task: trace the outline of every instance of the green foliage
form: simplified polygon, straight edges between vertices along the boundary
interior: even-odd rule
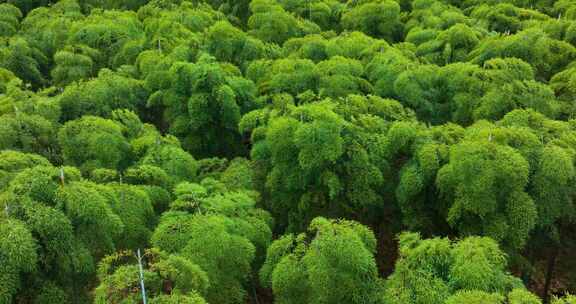
[[[48,120],[41,116],[33,114],[31,115],[17,112],[13,114],[7,114],[0,116],[0,149],[7,149],[40,154],[48,158],[53,158],[53,151],[57,150],[56,136],[57,130],[56,124]]]
[[[98,191],[98,187],[94,184],[83,182],[75,182],[59,189],[55,194],[55,199],[56,207],[62,210],[75,226],[76,232],[79,237],[96,257],[100,257],[115,250],[114,239],[122,233],[124,226],[119,216],[114,213],[105,196]]]
[[[277,303],[379,303],[380,280],[377,275],[376,263],[373,256],[376,246],[376,241],[371,231],[366,227],[352,221],[343,221],[329,220],[320,217],[313,220],[310,225],[309,232],[310,236],[303,234],[295,236],[291,234],[285,236],[274,242],[268,250],[266,262],[259,273],[263,285],[273,288]]]
[[[33,303],[36,304],[61,303],[69,303],[70,301],[68,296],[62,289],[51,283],[48,283],[40,289],[39,295],[35,299]]]
[[[229,72],[215,61],[214,57],[203,55],[196,64],[180,62],[173,65],[168,72],[171,80],[169,88],[152,95],[150,102],[161,102],[165,107],[164,116],[170,124],[170,132],[181,139],[184,147],[197,155],[205,156],[213,154],[220,155],[236,155],[244,149],[239,143],[239,135],[237,131],[237,125],[242,114],[254,108],[256,89],[252,82]]]
[[[479,21],[483,26],[489,30],[504,33],[515,33],[521,30],[525,25],[529,21],[533,22],[537,20],[540,21],[545,21],[550,18],[550,17],[537,11],[517,7],[509,3],[501,3],[494,5],[484,4],[474,7],[471,16]]]
[[[311,34],[320,32],[320,27],[312,22],[298,19],[291,14],[287,12],[278,4],[276,0],[253,0],[250,4],[250,9],[252,13],[248,21],[249,33],[261,40],[265,42],[270,42],[280,44],[291,38],[303,36],[307,34]]]
[[[428,130],[418,130],[418,135],[422,140],[411,142],[406,140],[403,148],[396,152],[411,155],[411,160],[402,165],[398,173],[399,179],[395,192],[396,199],[403,217],[402,221],[406,227],[412,230],[425,232],[442,231],[446,229],[444,220],[446,211],[446,206],[438,196],[435,184],[436,177],[440,168],[448,162],[449,158],[450,146],[460,142],[464,136],[464,129],[457,125],[449,124],[432,128]],[[404,128],[396,127],[394,133],[403,134],[400,130],[412,127],[404,125]]]
[[[121,249],[135,249],[144,247],[148,243],[155,221],[155,217],[153,205],[146,191],[135,186],[129,186],[122,184],[109,185],[111,189],[103,189],[103,191],[109,191],[108,195],[111,196],[110,201],[113,210],[120,218],[124,227],[122,234],[117,237],[115,241],[117,247]]]
[[[164,214],[152,239],[153,244],[166,251],[178,253],[197,264],[208,273],[211,284],[207,294],[208,301],[223,303],[240,303],[245,295],[242,285],[250,271],[250,265],[254,257],[255,249],[253,244],[234,229],[233,221],[223,216],[215,215],[193,215],[169,212]],[[181,248],[170,248],[177,246]]]
[[[457,24],[443,31],[415,28],[410,31],[406,37],[406,41],[411,42],[417,45],[416,54],[419,57],[429,62],[441,65],[447,64],[453,62],[466,61],[470,52],[479,44],[484,35],[482,31],[463,24]]]
[[[42,166],[49,166],[50,164],[48,160],[40,156],[35,154],[31,154],[8,150],[0,151],[0,190],[4,190],[9,183],[16,174],[20,171],[24,169],[34,167],[39,165]]]
[[[328,0],[314,0],[310,1],[304,0],[280,0],[279,3],[284,9],[291,12],[304,19],[310,20],[319,26],[324,30],[336,29],[340,28],[339,21],[340,23],[340,14],[345,8],[345,3],[340,1]]]
[[[204,179],[201,184],[182,183],[177,186],[175,191],[177,198],[171,205],[172,210],[164,213],[157,228],[152,237],[152,244],[157,247],[169,253],[176,253],[199,265],[209,276],[211,285],[207,292],[206,299],[211,302],[220,303],[241,303],[247,294],[243,287],[248,281],[255,259],[261,260],[272,236],[270,218],[266,212],[255,208],[255,201],[250,192],[240,191],[228,191],[224,185],[212,179]]]
[[[575,284],[576,160],[576,64],[576,4],[571,0],[5,0],[0,8],[0,233],[0,303],[140,303],[139,271],[132,250],[144,251],[144,274],[150,303],[428,303],[480,303],[517,304],[572,303]],[[525,289],[508,271],[520,275],[525,284],[546,296],[566,294],[563,298],[540,299]],[[397,243],[392,237],[406,229],[434,239],[422,240],[418,234],[404,233]]]
[[[120,125],[114,121],[94,116],[84,116],[83,118],[68,122],[63,126],[58,135],[58,139],[63,153],[64,163],[80,167],[86,171],[100,167],[114,169],[126,167],[127,163],[130,159],[131,150],[129,144],[122,134],[122,129]]]
[[[37,276],[52,283],[28,279],[25,284],[29,286],[25,293],[39,303],[45,303],[54,298],[84,298],[82,286],[94,281],[95,263],[107,254],[113,253],[116,249],[141,247],[147,245],[155,219],[153,207],[148,192],[138,186],[119,184],[98,185],[82,180],[79,171],[69,167],[63,168],[63,177],[58,169],[41,163],[37,166],[20,171],[10,182],[8,189],[0,195],[0,204],[5,210],[6,215],[23,222],[32,233],[38,246],[35,252],[38,256]]]
[[[362,1],[356,6],[352,8],[342,15],[342,25],[345,29],[361,31],[373,37],[383,38],[390,42],[394,42],[400,40],[403,32],[403,25],[400,21],[400,6],[396,1],[386,0],[378,0],[376,1]]]
[[[521,281],[506,272],[506,255],[499,249],[498,245],[494,240],[484,237],[469,237],[456,242],[452,242],[445,238],[438,238],[423,240],[418,233],[411,233],[407,232],[399,235],[399,249],[400,257],[396,263],[394,272],[387,281],[384,296],[385,303],[502,303],[506,294],[510,293],[511,303],[525,303],[520,301],[535,298],[530,294],[515,288],[523,288]]]
[[[31,233],[24,224],[16,220],[8,220],[3,217],[0,221],[0,230],[2,237],[0,240],[0,259],[2,267],[0,267],[0,301],[7,303],[12,302],[17,291],[22,288],[20,275],[24,273],[29,273],[35,270],[38,257],[36,251],[36,243]]]
[[[71,120],[80,118],[85,115],[101,116],[107,118],[111,116],[112,111],[119,109],[128,109],[134,111],[141,110],[147,97],[147,93],[140,81],[123,76],[108,70],[100,70],[98,77],[85,82],[80,82],[67,86],[64,92],[59,97],[59,103],[62,109],[63,114],[61,120],[64,122]]]
[[[22,0],[24,1],[16,0],[7,0],[8,4],[11,4],[16,6],[17,7],[21,10],[25,12],[31,11],[33,9],[40,6],[44,6],[49,4],[52,2],[49,0]]]
[[[160,172],[155,172],[153,178],[162,180],[163,185],[168,186],[173,185],[182,181],[192,181],[196,180],[198,167],[197,161],[189,154],[177,146],[171,145],[165,145],[161,144],[161,145],[151,147],[141,160],[141,166],[137,168],[144,170],[150,170],[151,165],[152,166],[151,170]],[[140,170],[141,174],[147,174],[141,171]]]
[[[554,304],[571,304],[576,303],[576,297],[569,294],[567,296],[560,298],[556,298],[551,302]]]
[[[492,143],[489,134],[488,138],[472,141],[464,141],[452,147],[450,151],[450,162],[439,170],[437,178],[438,187],[445,198],[452,202],[448,212],[448,222],[464,235],[477,234],[486,235],[514,247],[519,248],[525,244],[530,232],[536,224],[537,212],[534,202],[525,191],[528,182],[529,164],[523,156],[512,148]]]
[[[413,116],[396,101],[372,96],[366,98],[358,95],[352,95],[338,102],[325,101],[296,107],[288,107],[285,115],[278,113],[270,118],[266,126],[257,127],[253,132],[255,143],[251,157],[257,162],[264,164],[265,186],[271,195],[269,203],[274,214],[284,225],[289,224],[291,229],[298,229],[307,225],[307,221],[318,215],[329,215],[336,216],[350,212],[360,212],[383,207],[379,190],[383,187],[384,180],[383,176],[389,168],[386,157],[389,148],[394,146],[386,137],[378,133],[388,129],[390,122],[397,120],[410,120]],[[373,115],[364,115],[369,112]]]
[[[0,5],[0,31],[2,36],[10,37],[16,34],[18,30],[20,23],[20,19],[22,18],[22,14],[20,10],[15,6],[9,3],[5,3]]]
[[[490,294],[485,292],[479,291],[460,291],[449,297],[445,302],[447,304],[465,303],[478,304],[498,304],[502,303],[504,299],[502,296],[495,294]]]
[[[513,291],[508,294],[508,300],[510,304],[541,304],[542,302],[537,296],[533,294],[526,290],[520,289],[514,289]]]
[[[239,29],[226,22],[218,22],[207,30],[207,42],[206,49],[220,61],[231,62],[238,66],[240,66],[263,56],[264,50],[264,45],[260,40],[250,37]]]
[[[261,60],[253,62],[248,68],[247,73],[248,78],[255,82],[258,86],[259,92],[265,94],[270,93],[274,94],[281,93],[288,93],[294,96],[307,91],[317,92],[320,80],[320,75],[316,68],[315,64],[311,61],[306,59],[280,59],[278,60]]]
[[[181,257],[165,253],[156,249],[151,249],[143,252],[143,275],[146,286],[147,296],[152,303],[186,303],[201,304],[206,303],[201,296],[210,284],[206,273],[197,265]],[[94,303],[141,303],[139,268],[137,258],[133,252],[124,251],[107,257],[100,262],[98,273],[100,284],[95,290],[95,298]]]
[[[70,31],[69,42],[72,44],[85,45],[101,52],[103,64],[109,65],[116,68],[122,64],[129,64],[133,62],[140,51],[139,46],[144,35],[143,27],[134,12],[125,11],[103,10],[105,11],[95,10],[80,22],[75,23]]]
[[[251,190],[255,189],[254,180],[253,164],[249,160],[241,158],[236,158],[231,161],[229,165],[222,173],[220,177],[220,181],[230,190],[240,190],[242,189]]]
[[[551,38],[540,29],[532,28],[507,36],[496,36],[485,39],[475,50],[470,53],[473,62],[484,63],[486,60],[498,57],[514,57],[519,58],[531,64],[537,72],[538,76],[544,79],[548,79],[554,74],[558,72],[576,56],[576,51],[573,46],[563,41],[556,40]]]
[[[3,68],[12,71],[16,76],[35,87],[41,87],[46,81],[42,74],[42,70],[47,63],[47,59],[42,52],[20,37],[16,36],[12,38],[0,40],[0,68]]]
[[[69,47],[57,52],[54,56],[55,67],[51,72],[52,79],[57,85],[64,86],[76,81],[83,80],[93,75],[94,71],[94,60],[98,58],[99,52],[91,48],[81,45],[76,47],[72,46]]]
[[[321,96],[336,98],[337,97],[345,97],[351,94],[371,93],[372,89],[371,84],[362,78],[364,71],[362,64],[356,60],[338,56],[334,56],[328,60],[320,62],[317,66],[317,68],[321,75],[320,78],[320,87],[319,92]]]

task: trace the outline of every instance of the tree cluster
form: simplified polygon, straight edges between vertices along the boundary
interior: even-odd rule
[[[330,303],[373,304],[576,304],[576,281],[576,3],[572,0],[8,0],[0,2],[0,303],[137,304],[145,298],[152,304]]]

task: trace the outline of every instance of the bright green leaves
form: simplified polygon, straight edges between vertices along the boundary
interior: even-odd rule
[[[20,273],[29,273],[35,270],[38,257],[36,252],[37,246],[35,241],[31,233],[22,222],[15,220],[9,220],[5,218],[0,218],[0,232],[2,236],[0,239],[0,270],[0,302],[9,303],[13,301],[13,297],[21,287]]]
[[[321,62],[316,66],[321,74],[320,81],[320,95],[333,98],[340,97],[345,97],[350,94],[369,93],[372,91],[371,84],[362,78],[364,74],[364,69],[362,65],[359,61],[338,56],[336,56]]]
[[[405,124],[396,124],[389,132],[392,138],[398,138],[403,141],[394,141],[398,143],[406,142],[404,144],[391,146],[397,147],[400,158],[403,154],[411,155],[411,159],[401,166],[398,173],[399,179],[395,189],[396,200],[402,214],[402,222],[409,229],[416,231],[439,231],[445,229],[445,204],[439,199],[435,185],[436,177],[439,169],[449,161],[450,146],[459,142],[464,137],[464,129],[456,125],[445,125],[425,130],[414,130],[410,133],[412,126]],[[401,126],[405,131],[401,131]]]
[[[576,303],[576,296],[573,296],[569,294],[568,295],[562,298],[556,298],[551,302],[554,304],[571,304]]]
[[[556,227],[565,221],[571,219],[575,215],[573,211],[572,186],[574,175],[574,158],[573,129],[569,124],[548,119],[538,113],[529,111],[515,111],[510,113],[503,119],[502,124],[511,127],[530,127],[535,136],[540,140],[537,147],[523,148],[523,154],[527,155],[531,163],[531,183],[530,192],[538,208],[538,224],[546,230],[551,229],[548,233],[551,238],[557,241]]]
[[[58,98],[63,114],[61,120],[64,122],[87,115],[101,116],[106,118],[110,117],[113,110],[120,109],[129,109],[133,111],[142,110],[145,101],[148,95],[141,81],[133,79],[105,69],[100,71],[98,77],[84,82],[77,83],[67,86],[64,92]]]
[[[375,91],[382,96],[396,97],[406,105],[415,110],[419,119],[435,124],[454,122],[465,125],[481,119],[498,120],[511,110],[530,108],[540,112],[551,118],[557,118],[560,114],[567,115],[571,110],[571,106],[566,102],[555,97],[552,89],[547,85],[534,80],[532,67],[524,61],[514,58],[499,58],[486,61],[482,67],[469,63],[454,63],[441,67],[434,65],[417,65],[396,51],[389,50],[381,55],[376,56],[367,67],[367,74],[375,83]]]
[[[146,41],[143,46],[147,52],[153,50],[163,53],[168,54],[187,48],[193,52],[197,52],[200,47],[202,36],[200,33],[213,25],[216,21],[225,19],[225,16],[220,12],[215,10],[205,3],[201,4],[184,1],[172,1],[175,3],[156,1],[151,1],[138,11],[138,16],[142,20],[146,34]]]
[[[564,107],[563,112],[567,114],[566,116],[572,118],[576,110],[572,104],[569,101],[576,97],[576,68],[568,68],[556,74],[551,78],[550,82],[550,86],[558,98],[563,101],[568,101],[563,103]]]
[[[317,92],[320,79],[320,76],[315,65],[312,61],[304,59],[282,59],[274,61],[266,60],[261,60],[253,62],[249,67],[247,71],[247,76],[257,84],[260,92],[265,94],[268,93],[289,93],[294,96],[307,91]]]
[[[403,30],[403,25],[400,21],[400,6],[396,1],[384,0],[378,0],[376,1],[364,1],[344,13],[342,17],[342,25],[345,29],[361,31],[373,37],[383,38],[390,42],[400,41]]]
[[[381,52],[388,48],[389,44],[383,40],[379,40],[369,36],[362,32],[356,31],[351,32],[345,32],[330,39],[326,46],[326,52],[329,57],[337,56],[341,56],[356,59],[364,59],[368,58],[375,53]]]
[[[171,203],[171,211],[164,213],[157,228],[152,237],[152,244],[167,252],[177,254],[200,266],[208,275],[210,282],[206,297],[208,301],[216,303],[243,303],[246,293],[245,289],[249,281],[253,265],[259,265],[272,238],[271,225],[271,218],[266,211],[255,208],[256,201],[253,192],[244,190],[230,191],[223,183],[207,177],[200,184],[182,183],[175,187],[176,200]]]
[[[468,26],[464,24],[456,24],[448,29],[440,32],[425,30],[418,28],[412,29],[405,39],[409,42],[413,42],[417,45],[416,54],[419,57],[424,59],[429,62],[441,65],[447,64],[452,62],[467,61],[469,52],[473,50],[481,40],[484,33],[477,29]]]
[[[263,285],[272,287],[277,303],[379,303],[380,280],[377,275],[377,270],[374,256],[376,241],[371,231],[366,227],[352,221],[343,221],[330,220],[320,217],[313,220],[310,225],[309,234],[287,235],[274,242],[269,249],[266,261],[260,272],[260,277]]]
[[[242,286],[247,280],[251,270],[251,263],[255,257],[255,247],[242,233],[233,228],[233,221],[225,217],[216,215],[208,216],[195,215],[190,219],[192,227],[188,235],[189,240],[181,252],[183,256],[200,265],[209,275],[212,285],[208,292],[207,299],[212,302],[223,303],[242,303],[245,296],[245,292]]]
[[[251,81],[245,79],[232,74],[222,66],[215,62],[213,56],[203,55],[197,64],[185,63],[175,63],[169,70],[171,83],[169,88],[158,92],[152,96],[150,102],[162,102],[165,107],[165,117],[170,124],[170,132],[181,139],[184,147],[195,155],[203,156],[208,155],[236,155],[243,150],[237,128],[238,123],[242,114],[254,108],[256,89]]]
[[[10,182],[8,189],[2,193],[0,203],[10,218],[22,221],[31,232],[39,246],[36,252],[39,258],[37,277],[46,278],[42,280],[26,280],[28,289],[22,295],[39,301],[58,298],[84,297],[83,286],[93,283],[96,261],[118,249],[143,247],[147,245],[155,220],[155,216],[149,192],[140,186],[135,186],[120,184],[96,184],[82,180],[78,170],[68,167],[61,169],[41,165],[20,171]]]
[[[536,200],[543,202],[539,204],[539,219],[543,226],[550,225],[556,219],[562,217],[566,207],[571,210],[574,206],[570,204],[572,195],[572,185],[575,177],[574,160],[574,152],[557,146],[548,146],[543,149],[541,158],[535,173],[534,180],[534,191],[536,195]]]
[[[0,151],[0,190],[4,190],[4,189],[15,175],[20,171],[26,168],[30,168],[39,165],[47,166],[50,165],[49,161],[44,158],[40,156],[35,154],[31,154],[8,150]]]
[[[16,7],[11,4],[4,3],[0,5],[0,30],[1,36],[9,37],[14,35],[17,33],[22,15],[21,11]]]
[[[152,299],[151,299],[149,303],[154,304],[205,304],[207,303],[200,295],[192,294],[185,296],[176,294],[168,295],[164,295],[158,296]]]
[[[343,155],[343,141],[341,134],[343,127],[343,121],[336,115],[324,110],[318,106],[311,106],[306,108],[300,108],[293,113],[293,117],[300,118],[303,120],[292,135],[294,140],[295,148],[299,150],[298,158],[299,166],[306,170],[312,169],[325,166],[335,161]],[[278,127],[272,123],[269,132],[271,142],[279,142],[287,138],[280,138],[284,135],[291,136],[283,132],[284,127]],[[280,158],[283,151],[278,149],[272,149],[273,157]]]
[[[273,193],[277,193],[280,198],[283,192],[296,194],[301,191],[302,198],[294,197],[300,204],[299,210],[303,211],[314,206],[309,206],[311,197],[305,194],[307,188],[315,184],[327,187],[328,180],[321,179],[318,174],[324,172],[341,157],[344,151],[342,133],[344,121],[334,113],[328,110],[328,104],[316,104],[302,108],[290,118],[279,118],[270,122],[266,135],[266,143],[262,143],[268,148],[271,166],[273,166],[268,176],[267,185]],[[334,195],[341,191],[340,183],[333,180],[330,184],[338,187],[331,190]],[[292,210],[291,204],[286,197],[277,202]],[[253,154],[254,159],[259,159],[258,155]],[[316,199],[322,199],[321,195]]]
[[[315,23],[300,20],[284,10],[275,0],[255,0],[250,3],[250,8],[252,14],[248,21],[249,33],[259,39],[265,42],[271,42],[281,44],[290,38],[299,37],[308,34],[316,33],[320,32],[320,28]]]
[[[107,191],[112,209],[121,219],[124,227],[122,234],[118,235],[115,240],[117,248],[135,249],[142,248],[147,244],[152,232],[155,222],[155,215],[152,202],[147,191],[136,186],[121,184],[112,184],[108,186],[110,190],[104,188],[102,191]]]
[[[123,136],[121,126],[113,121],[93,116],[86,116],[78,120],[68,122],[60,131],[59,136],[59,140],[62,150],[64,161],[69,164],[81,167],[84,170],[89,171],[93,169],[102,167],[111,169],[122,168],[130,158],[130,145]]]
[[[501,304],[505,303],[516,304],[541,304],[542,302],[537,296],[523,289],[513,289],[506,298],[500,294],[474,290],[468,290],[458,291],[447,299],[445,303],[448,304],[464,303],[479,304]]]
[[[467,303],[474,304],[500,304],[504,302],[504,297],[500,295],[496,294],[492,294],[481,291],[460,291],[449,297],[445,302],[447,304]]]
[[[17,112],[12,115],[8,114],[0,116],[0,149],[5,149],[18,150],[24,152],[37,153],[46,157],[51,158],[55,157],[54,152],[57,146],[55,140],[57,127],[56,124],[38,115],[31,115],[21,112]]]
[[[458,23],[471,25],[473,21],[468,17],[459,9],[453,6],[446,4],[447,1],[425,0],[419,0],[412,3],[412,10],[409,14],[410,18],[406,23],[406,29],[409,31],[416,27],[428,29],[445,30]]]
[[[514,35],[489,38],[485,39],[470,55],[473,63],[483,63],[487,60],[497,57],[516,57],[530,63],[535,69],[540,79],[548,79],[553,75],[561,70],[565,66],[574,59],[576,55],[576,51],[573,46],[565,42],[553,39],[549,37],[540,29],[532,28],[520,32]]]
[[[491,31],[496,31],[502,33],[515,33],[522,29],[526,22],[544,21],[550,18],[546,15],[536,11],[528,9],[520,8],[508,3],[501,3],[494,5],[485,4],[474,7],[470,16],[476,19],[487,29]]]
[[[516,81],[504,85],[500,88],[491,91],[482,97],[481,104],[475,111],[474,116],[478,119],[486,119],[495,120],[502,117],[507,113],[514,109],[523,108],[531,108],[551,118],[557,117],[560,110],[560,103],[556,100],[553,92],[551,88],[536,81],[531,80],[529,81]]]
[[[375,94],[384,97],[392,97],[396,95],[394,89],[394,83],[400,74],[409,68],[413,64],[411,60],[405,56],[398,50],[391,48],[377,55],[365,66],[367,77],[374,87]]]
[[[201,296],[206,290],[210,284],[207,274],[197,265],[184,258],[166,253],[155,249],[143,251],[143,272],[148,300],[152,303],[167,303],[202,304],[206,303]],[[98,273],[101,283],[95,290],[95,304],[116,303],[141,303],[140,282],[137,256],[131,252],[121,252],[104,258],[99,266]]]
[[[12,0],[0,5],[0,150],[0,230],[11,232],[0,243],[0,281],[0,302],[51,303],[86,302],[93,293],[99,302],[140,303],[138,268],[130,253],[106,258],[97,291],[90,293],[99,259],[117,250],[145,249],[145,276],[151,303],[244,303],[262,295],[254,274],[266,259],[260,274],[262,283],[273,290],[277,303],[445,303],[536,304],[540,302],[507,273],[507,260],[496,243],[512,255],[513,269],[540,286],[540,278],[528,276],[541,270],[543,255],[559,249],[558,266],[571,270],[562,260],[573,247],[576,123],[572,120],[576,90],[575,68],[569,64],[576,58],[576,6],[570,1],[534,0],[357,0],[211,0],[207,1],[145,0]],[[398,264],[384,295],[373,255],[378,254],[381,274],[388,272],[394,254],[383,251],[392,241],[390,236],[406,228],[428,235],[481,238],[419,240],[418,235],[402,235]],[[374,228],[379,241],[365,226],[344,220],[331,220],[316,217],[355,219]],[[308,233],[284,236],[272,244],[273,235],[302,232],[309,226]]]
[[[520,289],[514,289],[513,291],[508,294],[508,300],[510,304],[540,304],[543,302],[537,296],[533,294],[526,290]]]
[[[252,157],[255,161],[267,164],[263,167],[266,178],[265,188],[271,193],[270,207],[283,225],[289,224],[291,229],[298,229],[314,216],[330,214],[336,216],[347,211],[358,212],[381,205],[378,190],[384,181],[383,175],[387,168],[387,157],[390,145],[386,138],[378,134],[389,127],[388,121],[399,120],[410,120],[412,116],[396,101],[373,97],[351,96],[336,103],[327,100],[296,107],[288,107],[286,115],[272,116],[266,126],[258,127],[252,132],[255,142],[252,152]]]
[[[425,121],[429,121],[436,124],[447,119],[444,109],[450,107],[441,97],[441,92],[438,84],[440,80],[438,67],[434,65],[422,65],[412,69],[408,70],[399,75],[397,79],[394,83],[394,89],[400,100],[405,102],[407,106],[411,107],[418,114],[418,118]]]
[[[337,49],[337,44],[354,43],[358,41],[333,41],[334,47],[330,46],[332,42],[323,41],[323,46],[313,45],[309,47],[322,47],[318,50],[306,50],[308,42],[315,45],[316,41],[307,42],[305,38],[291,40],[287,43],[286,48],[300,48],[303,57],[310,56],[314,59],[323,59],[334,53],[331,58],[321,61],[316,64],[310,59],[297,58],[272,60],[258,60],[251,63],[247,70],[247,76],[258,85],[259,93],[269,95],[288,93],[304,102],[308,102],[317,95],[321,97],[345,97],[350,94],[367,94],[373,91],[372,84],[364,78],[364,68],[362,62],[356,59],[361,57],[366,46],[358,48],[358,53],[349,53],[350,49]],[[351,40],[356,36],[352,35]]]
[[[512,247],[520,248],[525,244],[530,232],[534,228],[537,218],[536,206],[531,198],[524,190],[528,183],[529,165],[522,155],[512,148],[493,143],[490,137],[483,140],[471,141],[465,141],[452,147],[450,154],[450,162],[439,171],[437,179],[438,188],[443,194],[445,198],[452,202],[448,212],[448,222],[465,235],[476,234],[486,235],[503,242]]]
[[[98,51],[82,45],[80,46],[70,46],[59,51],[54,56],[55,68],[50,72],[54,83],[60,86],[64,86],[73,82],[86,79],[94,74],[95,68],[95,62],[101,54]]]
[[[397,260],[395,270],[386,283],[384,298],[387,303],[405,303],[409,304],[440,303],[475,303],[500,304],[511,290],[510,299],[516,301],[510,303],[519,303],[522,298],[533,299],[532,294],[515,288],[523,288],[521,281],[506,272],[506,255],[498,248],[498,244],[488,237],[469,237],[454,243],[447,239],[438,238],[422,240],[418,233],[404,233],[399,236],[400,248],[400,258]]]
[[[0,41],[0,68],[4,68],[10,70],[18,77],[36,88],[43,86],[46,80],[42,74],[43,69],[47,63],[47,58],[42,52],[22,38],[17,36],[9,39],[4,39]]]
[[[71,221],[75,227],[78,236],[86,245],[96,257],[102,257],[107,253],[115,251],[114,238],[122,232],[123,224],[120,218],[113,211],[106,199],[97,189],[93,184],[78,182],[62,187],[56,194],[56,207],[62,210]]]
[[[242,285],[246,280],[251,268],[250,265],[254,258],[255,250],[254,245],[234,228],[234,221],[227,217],[216,215],[194,215],[172,212],[167,212],[163,217],[152,239],[153,244],[170,252],[178,253],[187,259],[197,264],[207,273],[211,283],[207,296],[208,301],[223,303],[241,303],[245,294]],[[175,245],[180,248],[169,248]],[[170,243],[179,239],[178,243]]]
[[[138,45],[144,37],[143,27],[135,13],[115,11],[96,11],[73,26],[68,43],[75,44],[82,44],[94,49],[99,50],[103,56],[101,57],[105,66],[117,67],[123,64],[128,64],[133,62],[141,49],[138,49]],[[135,47],[137,50],[130,50]]]
[[[154,146],[149,149],[147,154],[141,159],[141,164],[153,166],[160,168],[167,174],[172,185],[173,185],[181,181],[191,181],[196,179],[198,167],[196,160],[191,155],[180,148],[179,146],[167,145]]]
[[[245,33],[226,22],[218,22],[207,30],[207,38],[208,42],[206,46],[207,50],[220,61],[230,62],[236,64],[237,66],[241,66],[255,59],[262,57],[264,50],[264,44],[260,41],[249,36]]]
[[[345,4],[339,1],[329,0],[313,0],[309,1],[305,0],[280,0],[278,1],[283,7],[283,8],[299,16],[303,19],[309,20],[315,23],[324,30],[328,30],[340,27],[339,23],[340,19],[339,13],[343,11],[345,7]]]
[[[507,262],[505,254],[499,248],[497,243],[487,238],[471,237],[463,240],[454,245],[452,249],[452,264],[450,268],[450,284],[453,289],[474,290],[479,290],[491,292],[496,292],[505,290],[518,283],[516,279],[504,273]]]

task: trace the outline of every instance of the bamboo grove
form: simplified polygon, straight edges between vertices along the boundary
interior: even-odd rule
[[[576,304],[576,2],[572,0],[27,0],[3,0],[0,9],[0,304],[137,304],[244,304]]]

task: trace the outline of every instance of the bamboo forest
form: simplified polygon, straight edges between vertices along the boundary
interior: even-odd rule
[[[576,0],[0,0],[0,304],[576,304]]]

